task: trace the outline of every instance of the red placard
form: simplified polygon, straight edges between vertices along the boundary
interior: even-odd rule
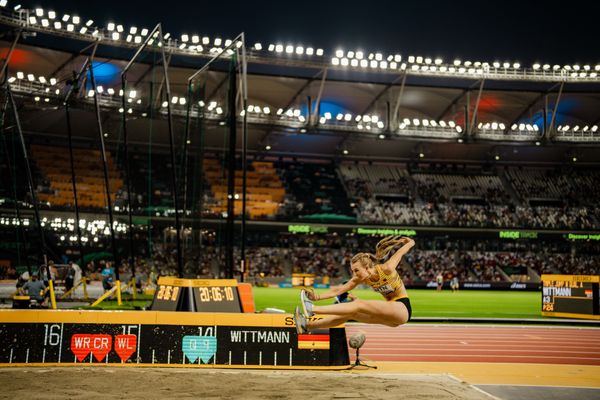
[[[130,335],[119,335],[115,336],[114,350],[120,358],[121,358],[122,362],[126,362],[136,350],[137,342],[137,336],[129,334]]]

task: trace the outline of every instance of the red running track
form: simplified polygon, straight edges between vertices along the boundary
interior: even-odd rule
[[[452,325],[409,324],[395,328],[376,325],[360,324],[346,324],[347,338],[359,331],[366,332],[366,342],[360,350],[360,359],[372,361],[471,362],[568,364],[587,365],[600,365],[600,329],[596,328],[509,326]],[[355,349],[350,349],[351,358],[354,362]]]

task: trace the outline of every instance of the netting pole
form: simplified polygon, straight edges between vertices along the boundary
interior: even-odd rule
[[[10,184],[13,190],[13,197],[18,224],[16,231],[17,249],[17,263],[20,264],[21,260],[19,236],[20,234],[25,250],[25,259],[28,273],[31,278],[32,271],[27,254],[27,242],[22,219],[18,202],[18,194],[16,184],[16,156],[15,159],[15,168],[11,167],[10,155],[7,143],[5,137],[5,117],[8,106],[8,95],[3,108],[0,124],[1,129],[0,132],[0,136],[2,136],[2,146],[3,144],[6,163],[10,177],[12,178]],[[11,135],[11,141],[13,145],[13,154],[15,153],[14,148],[14,142],[13,135]]]
[[[129,259],[132,278],[135,278],[134,253],[132,225],[132,204],[131,181],[130,163],[128,149],[128,139],[126,117],[127,113],[126,102],[126,76],[124,72],[121,76],[122,91],[123,95],[121,96],[123,113],[122,114],[122,123],[124,154],[125,161],[126,187],[127,191],[128,227]]]
[[[110,193],[110,189],[107,164],[105,144],[102,129],[102,125],[98,100],[97,86],[96,85],[92,63],[88,67],[90,74],[90,80],[92,84],[92,88],[94,93],[94,101],[98,134],[100,139],[105,186],[108,212],[109,218],[109,229],[111,237],[111,244],[113,251],[113,257],[115,265],[115,275],[116,281],[120,281],[117,254],[117,250],[113,224],[113,216],[112,203]]]
[[[235,181],[236,159],[237,120],[236,111],[237,81],[235,64],[235,57],[232,58],[233,68],[230,64],[230,70],[228,98],[229,112],[228,116],[229,130],[228,177],[228,192],[226,230],[226,262],[227,278],[234,279],[234,237],[235,201]]]
[[[28,180],[30,193],[34,209],[34,213],[41,243],[39,251],[43,263],[46,267],[46,272],[51,291],[53,283],[47,261],[46,249],[46,245],[43,230],[41,223],[37,196],[35,191],[30,162],[20,121],[14,98],[9,83],[6,88],[10,104],[13,114],[15,125],[22,149],[25,162],[26,175]],[[53,308],[56,308],[55,302],[52,293],[51,294]]]
[[[242,31],[241,36],[242,47],[241,45],[242,55],[241,66],[242,80],[241,84],[242,96],[242,110],[244,110],[242,124],[242,168],[243,172],[242,185],[242,209],[241,232],[241,282],[244,282],[244,277],[247,266],[245,253],[246,231],[246,209],[247,187],[247,103],[247,67],[245,49],[245,35]]]
[[[78,197],[75,172],[72,139],[72,129],[69,104],[70,98],[74,90],[77,88],[83,74],[86,71],[87,67],[92,61],[95,55],[98,45],[98,41],[95,41],[92,53],[86,60],[83,65],[66,96],[64,101],[67,124],[67,130],[71,172],[72,186],[74,202],[76,221],[78,246],[79,248],[82,270],[85,271],[84,258],[84,251],[81,239],[80,217],[79,210]]]
[[[179,277],[183,277],[183,268],[181,242],[178,199],[177,190],[177,179],[174,149],[174,140],[171,105],[171,94],[167,63],[164,47],[161,47],[163,61],[163,65],[167,102],[167,114],[169,137],[170,155],[172,167],[172,190],[175,213],[176,247],[177,245],[177,261]],[[160,24],[157,26],[159,34],[159,40],[163,40],[162,28]]]

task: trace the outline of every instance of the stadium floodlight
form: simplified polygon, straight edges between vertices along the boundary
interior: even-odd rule
[[[381,53],[376,53],[374,57],[375,57],[375,60],[380,61],[384,60],[383,59],[383,57]]]
[[[446,126],[446,122],[442,120],[443,121],[439,121],[439,123],[440,127],[445,128]]]
[[[428,127],[429,125],[429,120],[425,119],[422,120],[422,124],[424,127]]]
[[[10,77],[8,80],[9,83],[12,83],[16,81],[16,78],[14,77]]]
[[[390,69],[396,69],[398,68],[398,64],[395,62],[391,62],[389,65]]]
[[[544,64],[542,67],[543,70],[547,70],[550,69],[551,66],[548,64]]]
[[[350,61],[350,65],[353,67],[358,67],[359,65],[359,60],[355,59],[353,59]]]
[[[595,133],[598,129],[598,127],[599,126],[595,125],[593,127],[592,125],[591,131]]]
[[[337,58],[342,58],[344,55],[344,51],[340,49],[336,50],[335,54]]]
[[[107,26],[107,30],[112,32],[113,31],[115,30],[115,24],[111,22],[109,22]]]
[[[275,51],[278,53],[284,52],[283,51],[283,45],[279,44],[278,43],[275,47]]]
[[[126,38],[126,42],[128,42],[128,43],[132,41],[133,38],[131,34],[128,34]]]
[[[36,16],[41,17],[44,15],[44,12],[42,8],[36,8],[35,11]]]
[[[417,71],[419,70],[419,66],[415,64],[414,63],[411,67],[412,72],[413,71]]]
[[[448,124],[450,128],[454,128],[456,127],[456,123],[453,121],[449,121]]]
[[[217,38],[214,39],[214,45],[218,47],[220,47],[222,44],[222,39],[217,37]]]
[[[73,32],[75,27],[74,24],[70,24],[72,23],[66,25],[68,26],[66,27],[67,31],[72,32]]]
[[[181,37],[182,42],[187,43],[189,40],[189,36],[186,34],[182,34]]]
[[[355,56],[356,58],[360,60],[364,58],[364,53],[361,51],[356,51]]]
[[[478,125],[478,129],[482,129],[483,128],[483,124],[481,121]]]
[[[295,51],[295,52],[297,55],[301,55],[304,54],[304,47],[302,46],[296,46]]]
[[[568,71],[572,70],[571,69],[571,66],[570,65],[566,65],[562,68],[564,69]]]
[[[91,19],[87,21],[85,25],[88,27],[89,27],[95,22]],[[50,16],[50,11],[49,13],[49,18]]]
[[[69,14],[65,14],[64,16],[63,14],[62,20],[63,22],[67,22],[70,18],[70,15]]]
[[[348,66],[349,64],[349,60],[347,58],[343,58],[340,60],[340,64],[343,66]]]
[[[385,139],[385,135],[383,134],[379,134],[379,139]]]
[[[312,56],[314,53],[314,49],[312,47],[308,47],[306,50],[306,54],[310,56]]]
[[[514,69],[519,69],[520,67],[520,63],[516,62],[518,63],[514,63],[513,66]]]
[[[423,57],[421,56],[417,56],[415,60],[416,62],[416,63],[420,64],[423,63]]]
[[[568,132],[570,130],[570,126],[569,125],[565,125],[564,127],[563,125],[563,132]]]
[[[493,130],[497,130],[498,128],[498,123],[496,122],[492,122],[491,127]]]
[[[340,60],[336,57],[334,57],[334,59],[333,57],[331,61],[332,63],[332,64],[336,66],[340,64]]]
[[[149,31],[147,28],[142,28],[141,32],[140,33],[142,37],[148,35]]]
[[[51,24],[49,24],[49,20],[44,18],[44,19],[41,20],[41,23],[43,27],[47,27]]]
[[[258,51],[262,50],[262,44],[257,42],[257,43],[254,44],[254,49]]]
[[[367,68],[369,64],[369,61],[365,59],[361,59],[363,60],[360,60],[360,66],[363,68]]]
[[[415,119],[412,120],[413,125],[418,126],[420,125],[420,120],[415,118]]]
[[[500,160],[500,156],[499,155],[496,155],[494,156],[495,160],[498,160],[496,161]]]
[[[539,63],[535,63],[534,65],[533,63],[533,69],[535,70],[539,70],[541,66]]]
[[[353,51],[348,51],[347,53],[347,57],[350,59],[354,58],[355,54],[355,52]]]
[[[411,55],[411,56],[408,57],[408,62],[412,64],[413,63],[415,63],[415,57]]]
[[[28,21],[31,25],[35,25],[37,22],[37,20],[35,16],[30,16]]]
[[[137,33],[138,28],[134,26],[132,26],[131,28],[130,26],[129,34],[134,35]]]
[[[496,61],[494,62],[492,63],[494,64],[492,64],[494,68],[500,68],[501,65],[500,62]]]
[[[109,88],[108,87],[107,92],[109,95],[114,95],[115,92],[113,88]]]
[[[88,28],[85,26],[84,26],[80,29],[79,33],[81,34],[85,34],[87,32]]]
[[[81,20],[79,16],[73,16],[72,19],[73,24],[77,25],[80,24]]]
[[[94,90],[90,89],[88,92],[88,97],[94,97]]]
[[[7,0],[0,0],[0,7],[5,7],[7,4]]]
[[[264,108],[263,106],[263,113],[267,115],[269,115],[271,112],[270,108],[265,106]]]
[[[579,125],[576,125],[573,129],[574,133],[575,132],[579,131],[580,128]]]
[[[580,66],[576,64],[574,66],[573,64],[573,68],[575,71],[579,71],[580,70]]]
[[[39,83],[45,84],[47,82],[45,77],[43,76],[39,76],[38,79],[41,82]]]
[[[370,65],[371,68],[377,68],[378,64],[379,63],[375,60],[371,60],[369,65]]]
[[[455,66],[459,66],[461,64],[461,60],[460,59],[456,59],[453,61],[453,65]]]
[[[324,117],[327,121],[328,120],[332,119],[332,114],[330,112],[326,112],[324,113]]]
[[[589,130],[589,126],[587,125],[583,128],[583,132],[587,132]]]
[[[32,74],[28,74],[27,77],[28,80],[32,82],[33,81],[35,80],[35,76]]]
[[[186,100],[185,97],[180,97],[179,99],[179,103],[180,105],[184,105],[186,104]]]
[[[53,87],[57,82],[56,78],[50,78],[50,83]]]
[[[459,73],[464,74],[466,72],[466,68],[462,67],[461,66],[458,70]]]
[[[466,67],[470,67],[472,64],[472,62],[467,60],[467,61],[464,62],[464,66]]]
[[[112,40],[119,40],[120,36],[121,35],[117,32],[113,32],[111,36]]]
[[[424,158],[425,156],[426,155],[422,152],[419,152],[419,156],[420,158]]]
[[[388,65],[387,61],[380,61],[380,64],[379,65],[381,69],[387,69]]]
[[[501,130],[505,130],[506,128],[505,124],[504,123],[500,123],[499,122],[498,127]]]
[[[556,71],[557,70],[559,70],[561,68],[560,65],[556,65],[556,64],[551,68]]]
[[[525,129],[525,124],[522,123],[518,125],[519,131],[524,131]]]
[[[22,6],[20,5],[22,4],[16,4],[18,5],[14,6],[13,10],[16,11],[20,10]]]
[[[316,50],[316,55],[319,56],[323,56],[324,52],[323,49],[320,48]]]
[[[224,43],[225,48],[226,47],[228,47],[234,42],[230,39],[226,39]]]
[[[54,28],[58,30],[61,29],[62,25],[60,21],[55,21],[54,24]]]
[[[103,93],[104,89],[103,90],[103,86],[99,85],[96,89],[98,93]]]
[[[502,66],[504,67],[502,68],[508,69],[506,68],[510,68],[510,63],[506,62],[504,62]]]
[[[439,66],[440,65],[444,62],[443,61],[441,58],[437,58],[434,60],[434,64]]]

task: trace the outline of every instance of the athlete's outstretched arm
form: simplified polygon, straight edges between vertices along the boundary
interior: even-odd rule
[[[409,252],[411,248],[415,245],[415,241],[413,239],[405,237],[407,238],[403,238],[404,242],[403,246],[398,249],[390,258],[390,259],[383,264],[384,271],[388,271],[395,270],[397,266],[400,262],[403,256]]]
[[[321,300],[326,299],[333,298],[341,294],[349,291],[353,289],[360,283],[357,278],[353,277],[348,281],[344,284],[332,288],[328,291],[324,293],[318,294],[314,293],[314,291],[310,290],[307,291],[307,294],[310,300]]]

